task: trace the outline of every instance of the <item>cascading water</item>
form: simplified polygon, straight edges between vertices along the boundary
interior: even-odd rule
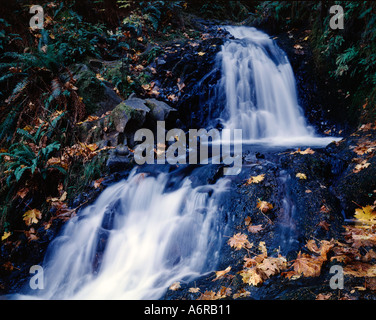
[[[218,92],[225,95],[225,116],[224,127],[231,129],[243,129],[243,140],[254,142],[269,142],[282,145],[295,144],[329,144],[328,139],[314,140],[314,129],[307,125],[298,102],[294,73],[286,55],[268,35],[254,28],[246,27],[224,27],[235,39],[226,42],[218,56],[222,71],[222,78],[218,86]]]
[[[133,172],[127,180],[115,184],[105,190],[94,204],[84,209],[64,227],[62,234],[53,241],[48,250],[44,260],[45,289],[39,294],[29,292],[17,298],[64,299],[159,299],[173,282],[192,279],[215,269],[218,255],[223,239],[218,217],[218,199],[227,190],[228,180],[222,179],[214,185],[193,187],[188,176],[172,192],[168,187],[172,174],[160,174],[155,177]],[[299,139],[305,145],[324,145],[335,139],[329,138],[314,142],[313,130],[307,126],[298,103],[293,71],[285,53],[265,34],[253,28],[241,27],[225,27],[236,38],[226,42],[218,56],[222,69],[222,78],[217,88],[225,97],[227,119],[223,124],[230,129],[243,129],[243,139],[255,141],[272,141],[284,145],[287,141]],[[290,224],[294,207],[286,197],[284,202],[285,210],[281,223]],[[290,246],[290,230],[282,229],[280,241]]]
[[[222,238],[217,222],[218,209],[216,205],[218,196],[227,189],[227,183],[224,179],[213,185],[193,188],[188,177],[176,191],[165,191],[168,181],[168,175],[162,173],[156,178],[138,174],[132,174],[127,181],[120,182],[105,190],[93,205],[85,209],[67,224],[61,235],[53,241],[47,252],[43,266],[45,275],[45,288],[37,298],[46,299],[104,299],[108,300],[121,299],[159,299],[170,285],[175,281],[197,277],[215,268],[216,259]]]

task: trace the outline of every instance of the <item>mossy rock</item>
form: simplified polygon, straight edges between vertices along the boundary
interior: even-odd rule
[[[117,96],[113,90],[112,85],[108,82],[99,80],[94,72],[87,66],[83,64],[81,64],[73,67],[74,76],[77,80],[76,85],[78,88],[78,92],[79,96],[83,98],[83,102],[85,103],[87,114],[95,114],[99,116],[112,109],[121,102],[121,98]]]
[[[146,115],[151,111],[146,105],[144,100],[136,98],[132,98],[125,101],[119,104],[112,112],[109,119],[110,121],[110,125],[113,125],[117,132],[124,133],[127,128],[131,127],[134,129],[142,128],[140,127],[145,123]]]

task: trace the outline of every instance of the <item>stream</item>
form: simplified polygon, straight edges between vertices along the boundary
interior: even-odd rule
[[[161,299],[173,282],[190,282],[218,269],[222,249],[226,242],[226,220],[235,218],[231,213],[224,212],[222,204],[231,193],[234,181],[239,182],[236,177],[220,177],[211,181],[209,176],[223,169],[216,165],[198,166],[182,166],[178,169],[155,165],[146,170],[142,168],[134,169],[127,178],[105,189],[95,202],[81,211],[65,225],[59,236],[50,244],[43,263],[45,279],[45,289],[39,292],[29,291],[16,298],[57,299],[125,299],[130,300],[147,299]],[[307,125],[302,109],[299,105],[293,70],[286,55],[268,35],[253,28],[243,27],[225,27],[232,37],[225,42],[217,56],[218,63],[221,67],[222,76],[216,89],[216,94],[224,99],[225,107],[220,119],[225,129],[243,129],[243,148],[251,157],[260,152],[274,154],[275,163],[263,160],[264,165],[275,166],[282,195],[280,201],[283,208],[277,220],[275,246],[280,248],[283,255],[299,248],[299,232],[293,223],[298,214],[288,186],[289,174],[279,167],[277,154],[289,148],[308,147],[324,147],[335,139],[316,136],[314,128]],[[249,172],[251,166],[243,166],[243,173]]]

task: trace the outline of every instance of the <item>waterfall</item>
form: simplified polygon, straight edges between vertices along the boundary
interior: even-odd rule
[[[218,86],[218,95],[225,96],[225,116],[224,127],[231,129],[243,129],[243,140],[254,142],[270,142],[276,144],[312,144],[328,144],[332,139],[326,139],[319,141],[314,137],[314,130],[306,124],[305,118],[299,105],[294,74],[287,56],[268,35],[254,28],[246,27],[232,27],[224,27],[234,38],[227,41],[218,55],[218,62],[222,71],[222,77]]]
[[[61,233],[49,246],[43,264],[45,289],[37,293],[30,290],[17,298],[62,299],[131,299],[161,299],[169,286],[178,281],[190,281],[215,269],[223,238],[219,216],[220,212],[219,199],[228,189],[229,180],[223,178],[213,185],[194,186],[188,176],[177,187],[171,188],[171,180],[174,174],[161,173],[155,177],[134,170],[127,179],[105,189],[94,203],[81,211],[65,225]],[[298,102],[295,80],[292,68],[286,55],[268,35],[253,28],[241,27],[225,27],[235,39],[226,42],[218,56],[222,72],[222,77],[217,88],[219,97],[225,94],[226,116],[224,127],[230,129],[242,129],[244,140],[285,144],[325,145],[336,139],[316,137],[312,128],[307,125]],[[287,196],[284,202],[284,214],[280,222],[288,226],[281,231],[280,241],[290,248],[291,232],[290,227],[296,210]]]
[[[227,180],[221,180],[214,185],[193,188],[188,177],[175,191],[167,191],[168,175],[164,174],[154,177],[132,173],[128,180],[117,183],[104,191],[94,204],[84,209],[66,225],[61,235],[54,240],[48,249],[43,266],[45,278],[45,289],[35,298],[46,299],[104,299],[108,300],[123,299],[135,300],[144,299],[159,299],[171,284],[177,281],[187,280],[198,277],[204,273],[214,270],[222,238],[218,225],[218,209],[216,205],[218,196],[227,189]],[[31,294],[20,298],[34,298]]]

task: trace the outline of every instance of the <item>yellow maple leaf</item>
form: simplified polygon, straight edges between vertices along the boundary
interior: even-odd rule
[[[251,177],[251,178],[247,180],[246,185],[257,184],[261,183],[265,178],[265,174],[262,174],[257,176]]]
[[[240,233],[238,233],[228,240],[228,243],[231,247],[236,249],[236,251],[240,250],[243,248],[249,248],[252,246],[249,242],[248,240],[248,236],[244,234]]]
[[[193,287],[188,290],[190,293],[199,293],[200,292],[200,288],[193,288]]]
[[[250,269],[244,270],[240,272],[243,282],[249,285],[257,286],[261,285],[264,281],[263,277],[259,273],[257,269],[258,268],[252,268]]]
[[[307,180],[307,178],[306,174],[302,173],[299,173],[295,176],[301,180]]]
[[[3,237],[2,235],[1,241],[3,241],[7,239],[11,236],[12,233],[10,232],[4,232]]]
[[[376,224],[376,212],[372,206],[367,206],[360,209],[356,209],[355,212],[355,218],[359,221],[363,223],[370,224]]]
[[[36,209],[35,209],[27,211],[23,216],[23,219],[25,222],[27,226],[29,226],[33,224],[37,224],[42,217],[42,213],[38,210]]]
[[[174,291],[176,291],[180,289],[181,287],[180,282],[176,282],[172,284],[169,288],[169,290]]]

